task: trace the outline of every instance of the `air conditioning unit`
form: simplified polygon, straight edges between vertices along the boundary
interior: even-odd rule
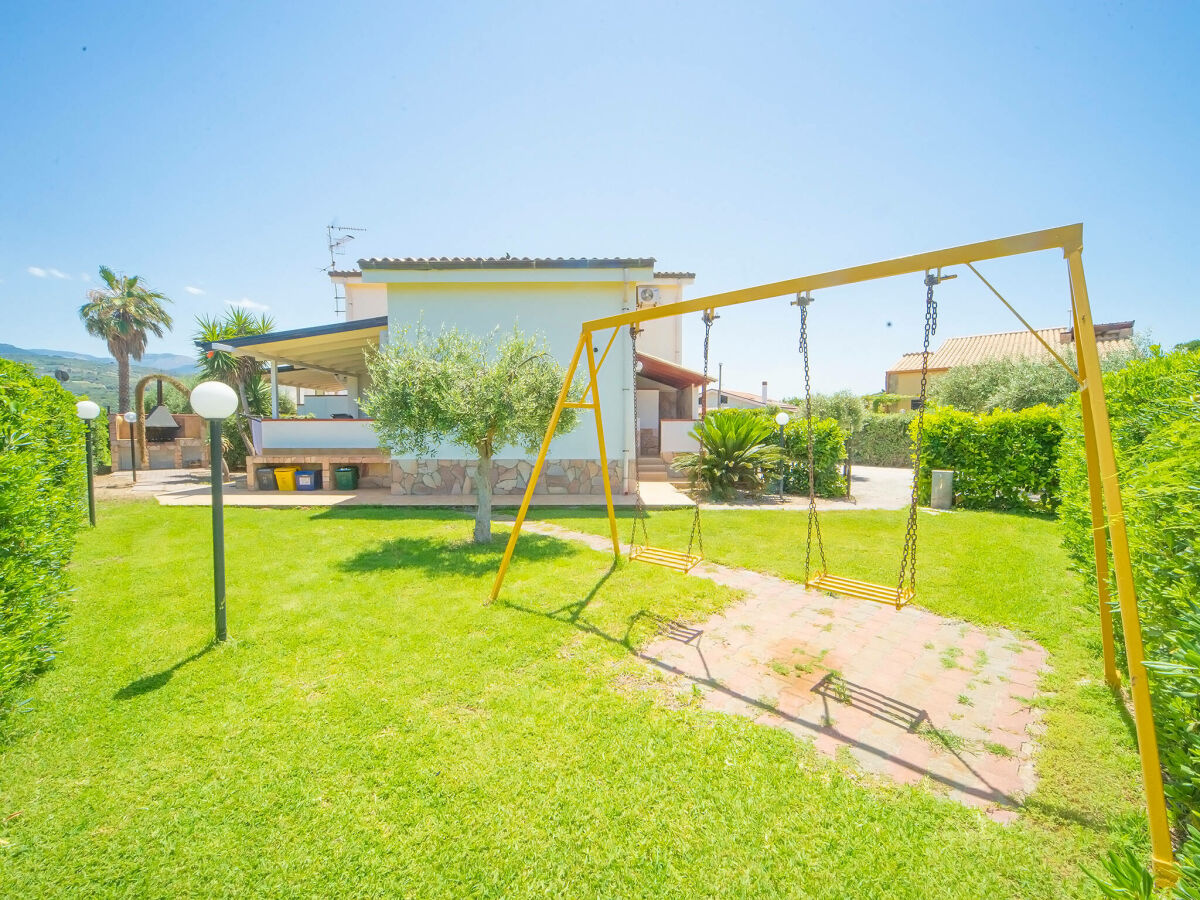
[[[650,307],[657,306],[660,301],[660,289],[657,287],[648,286],[638,287],[638,307]]]

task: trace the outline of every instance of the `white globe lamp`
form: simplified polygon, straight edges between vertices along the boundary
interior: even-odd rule
[[[193,409],[197,414],[211,421],[225,419],[236,411],[238,403],[237,395],[232,388],[222,382],[208,381],[195,386],[190,393],[190,402]]]
[[[85,436],[88,498],[89,521],[92,526],[96,525],[95,510],[93,470],[94,466],[92,436],[90,424],[100,413],[100,406],[91,400],[83,400],[76,403],[77,416],[86,423],[90,423],[85,427]]]
[[[76,409],[78,417],[86,421],[90,421],[98,417],[100,413],[100,406],[91,400],[81,400],[76,405]]]

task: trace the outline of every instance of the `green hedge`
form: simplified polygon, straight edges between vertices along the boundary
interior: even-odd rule
[[[856,465],[896,467],[908,467],[912,465],[912,443],[909,427],[914,414],[910,411],[892,413],[867,413],[860,426],[848,439],[846,443],[851,462]]]
[[[1161,757],[1167,776],[1167,792],[1180,823],[1200,828],[1200,637],[1200,352],[1181,351],[1132,362],[1125,369],[1105,375],[1104,379],[1148,664]],[[1088,484],[1078,397],[1064,405],[1062,446],[1059,465],[1062,491],[1060,514],[1065,545],[1078,569],[1094,586],[1095,570]],[[1200,835],[1194,835],[1180,856],[1194,865],[1200,864]]]
[[[67,567],[86,500],[85,490],[84,425],[75,412],[76,399],[50,377],[37,377],[29,366],[0,359],[0,720],[21,703],[21,688],[54,657],[58,628],[66,613],[64,600],[68,587]]]
[[[1044,406],[1037,406],[1018,412],[999,410],[984,414],[973,414],[950,408],[931,409],[926,412],[919,485],[922,502],[929,502],[932,469],[946,469],[955,471],[954,487],[956,503],[967,508],[988,509],[1054,508],[1058,498],[1058,455],[1062,432],[1059,410]],[[909,429],[915,439],[917,423],[915,417]]]
[[[820,497],[845,497],[846,487],[841,464],[846,455],[844,431],[833,418],[814,421],[814,452],[815,492]],[[794,418],[785,426],[782,446],[787,459],[784,483],[786,492],[808,495],[808,435],[806,420],[800,416]],[[779,425],[774,425],[775,431],[774,443],[779,444]],[[778,473],[773,474],[774,485],[778,485]]]

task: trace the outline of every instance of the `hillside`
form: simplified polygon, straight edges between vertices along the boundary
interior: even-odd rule
[[[111,408],[115,413],[117,402],[117,366],[115,360],[75,352],[40,349],[26,349],[0,343],[0,357],[31,365],[38,374],[53,376],[56,371],[65,371],[70,378],[63,385],[74,394],[85,395],[96,402],[103,408]],[[147,353],[140,362],[131,366],[131,383],[148,374],[161,372],[185,379],[196,373],[194,362],[187,357],[177,354]]]

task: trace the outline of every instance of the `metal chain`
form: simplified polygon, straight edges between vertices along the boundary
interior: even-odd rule
[[[914,447],[912,489],[905,539],[898,580],[898,596],[904,589],[907,576],[910,595],[915,597],[916,589],[917,535],[917,517],[921,455],[923,439],[923,425],[927,392],[928,366],[930,340],[937,328],[937,304],[934,298],[934,286],[939,283],[940,277],[928,271],[924,280],[927,287],[924,336],[920,390],[920,403],[918,407],[918,419]]]
[[[632,376],[634,445],[635,456],[634,467],[635,507],[631,534],[629,542],[631,559],[636,545],[637,533],[640,525],[643,546],[649,545],[646,527],[646,510],[640,492],[640,474],[638,460],[640,456],[640,425],[638,411],[637,377],[638,373],[637,346],[637,336],[641,330],[637,323],[631,323],[629,327],[631,339],[632,354]]]
[[[712,325],[717,317],[713,311],[709,310],[704,313],[705,335],[703,350],[703,366],[705,401],[705,413],[707,413],[709,354],[710,340]],[[704,556],[700,500],[697,496],[688,548],[688,556],[692,555],[693,547],[698,541],[699,556]],[[703,442],[701,442],[699,454],[701,465],[703,464],[704,452]],[[718,409],[720,404],[720,399],[718,395]]]
[[[800,342],[799,347],[803,360],[805,395],[805,406],[807,429],[807,453],[809,506],[804,574],[805,582],[809,580],[811,568],[811,555],[813,536],[815,532],[819,552],[821,572],[827,572],[827,566],[819,520],[817,513],[815,489],[815,438],[812,411],[811,387],[807,327],[807,308],[812,298],[800,298],[801,316]]]

